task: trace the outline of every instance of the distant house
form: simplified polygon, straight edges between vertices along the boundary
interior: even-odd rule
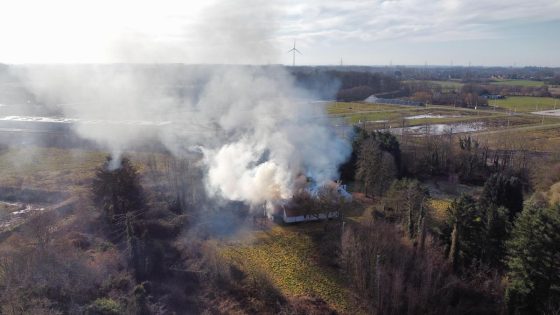
[[[506,97],[502,95],[497,95],[489,94],[485,94],[487,95],[482,95],[483,98],[492,100],[501,99],[505,99]]]
[[[421,106],[425,105],[421,102],[411,100],[403,99],[396,99],[380,98],[374,95],[370,96],[363,101],[367,103],[380,104],[388,104],[397,105],[416,106]]]

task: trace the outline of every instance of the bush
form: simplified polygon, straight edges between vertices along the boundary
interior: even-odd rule
[[[112,299],[108,298],[101,298],[96,300],[90,305],[88,307],[86,311],[86,315],[118,315],[123,313],[123,309],[120,303]]]

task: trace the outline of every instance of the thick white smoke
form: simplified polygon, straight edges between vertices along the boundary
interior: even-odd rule
[[[66,117],[76,119],[75,128],[80,136],[105,145],[118,160],[120,154],[136,143],[145,140],[150,131],[174,154],[180,156],[193,148],[201,148],[207,173],[206,181],[208,193],[212,195],[253,204],[290,197],[297,177],[303,174],[311,177],[318,183],[336,179],[338,166],[346,159],[350,151],[348,143],[337,136],[330,125],[323,105],[301,101],[314,97],[295,86],[293,77],[281,66],[227,66],[185,67],[178,65],[86,65],[72,66],[30,67],[16,70],[18,74],[40,101],[52,105]],[[270,43],[274,13],[273,8],[262,1],[218,2],[207,10],[207,22],[188,33],[196,33],[198,46],[194,50],[213,55],[212,59],[227,63],[248,63],[248,56],[257,55],[254,61],[260,64],[275,60],[277,53]],[[165,61],[164,55],[158,54],[159,61]],[[142,60],[141,56],[135,55],[132,60]]]
[[[281,69],[250,71],[245,70],[229,72],[211,81],[202,100],[201,110],[211,109],[208,115],[214,115],[219,126],[228,136],[216,148],[204,151],[209,168],[208,177],[209,190],[232,200],[246,201],[254,204],[269,200],[281,199],[290,197],[296,177],[301,174],[313,177],[319,184],[338,177],[337,166],[345,160],[349,153],[349,145],[335,134],[327,119],[322,105],[299,101],[294,97],[301,94],[293,84],[292,79]]]

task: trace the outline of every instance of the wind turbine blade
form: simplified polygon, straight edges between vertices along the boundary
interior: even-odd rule
[[[287,52],[289,53],[294,51],[294,48],[293,48],[288,51]]]
[[[294,48],[295,51],[302,55],[302,54],[299,50]]]

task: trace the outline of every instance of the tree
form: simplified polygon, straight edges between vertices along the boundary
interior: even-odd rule
[[[480,206],[486,209],[501,207],[505,207],[508,211],[508,217],[512,223],[515,217],[523,208],[523,189],[521,181],[517,177],[508,175],[501,173],[495,173],[488,178],[484,185],[480,200]]]
[[[403,179],[393,182],[385,199],[389,208],[393,209],[396,213],[397,219],[405,223],[407,235],[412,239],[418,236],[422,236],[426,213],[426,202],[430,192],[417,180],[407,179]]]
[[[379,148],[384,151],[389,153],[393,157],[395,165],[398,171],[398,177],[402,176],[402,159],[401,154],[400,145],[396,137],[392,133],[385,131],[386,132],[375,131],[370,134],[379,144]]]
[[[559,304],[560,296],[560,207],[550,208],[543,208],[536,205],[528,205],[516,221],[512,233],[512,238],[507,244],[508,248],[509,286],[505,295],[511,312],[515,314],[533,314],[537,312],[544,312],[546,307],[551,303]]]
[[[456,166],[456,170],[463,181],[470,182],[478,182],[486,176],[487,170],[487,164],[488,148],[481,146],[479,142],[469,136],[459,138],[459,144],[460,150],[457,157],[458,161]]]
[[[450,244],[448,256],[449,261],[453,264],[454,268],[459,269],[463,266],[469,265],[474,259],[478,259],[482,256],[483,248],[482,249],[485,232],[485,228],[482,216],[474,199],[467,195],[463,195],[457,199],[454,200],[448,209],[449,217],[447,224],[451,231],[450,240]]]
[[[107,217],[111,223],[119,223],[124,225],[126,214],[133,212],[140,217],[142,210],[144,206],[143,192],[140,183],[138,172],[129,159],[125,157],[121,159],[121,164],[119,168],[113,169],[111,167],[112,157],[107,157],[105,163],[96,170],[96,175],[93,181],[92,186],[93,197],[95,204],[103,208]]]
[[[354,181],[356,174],[357,162],[362,143],[365,139],[369,137],[368,132],[364,129],[354,125],[353,131],[352,152],[348,160],[340,166],[339,171],[341,180],[346,181]]]
[[[503,267],[503,261],[506,255],[506,242],[510,235],[512,225],[509,220],[509,210],[504,207],[498,207],[494,206],[489,208],[483,209],[485,228],[485,241],[483,242],[484,250],[482,260],[490,266],[499,267]]]
[[[397,171],[393,157],[388,153],[382,150],[378,141],[374,137],[369,137],[363,141],[360,150],[357,163],[356,179],[361,181],[364,189],[364,193],[368,196],[376,195],[380,196],[385,192],[391,183],[397,176]]]

